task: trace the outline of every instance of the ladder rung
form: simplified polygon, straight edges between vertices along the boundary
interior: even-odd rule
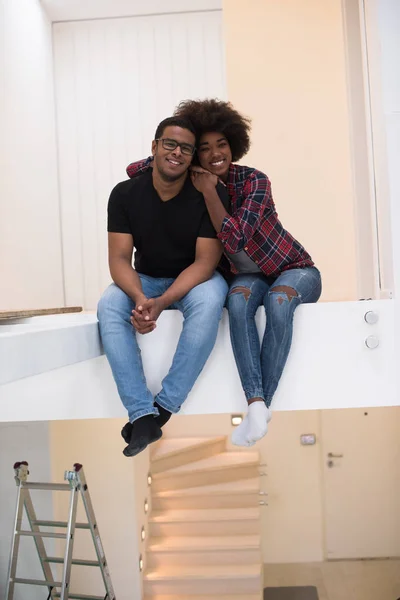
[[[82,559],[72,559],[72,561],[71,561],[73,565],[86,566],[99,567],[100,563],[97,561],[88,560]],[[54,563],[63,564],[64,562],[64,558],[62,557],[47,557],[46,561],[44,562],[50,563]]]
[[[25,489],[40,490],[63,491],[70,491],[72,487],[68,484],[61,484],[63,483],[55,484],[50,483],[32,482],[21,482],[21,486]]]
[[[45,527],[50,527],[67,528],[68,526],[68,522],[54,521],[37,520],[32,522],[32,525],[35,525]],[[74,528],[83,529],[90,529],[90,527],[89,523],[76,523]]]
[[[61,587],[62,583],[61,582],[53,581],[40,580],[30,579],[14,578],[13,582],[15,583],[22,584],[28,584],[42,586],[51,587],[55,588],[56,587]]]
[[[108,600],[108,595],[106,595],[106,597],[102,596],[98,596],[79,594],[69,593],[68,596],[69,600],[105,600],[105,598]],[[61,597],[60,593],[55,593],[53,597],[55,598],[59,598]],[[110,600],[114,600],[114,598],[110,598]]]
[[[25,530],[21,530],[16,532],[17,534],[22,536],[39,537],[57,538],[66,539],[66,535],[64,534],[55,533],[49,532],[34,532]]]

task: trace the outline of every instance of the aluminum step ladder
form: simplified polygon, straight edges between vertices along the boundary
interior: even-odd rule
[[[23,584],[44,586],[48,588],[47,600],[116,600],[99,532],[82,465],[74,463],[73,470],[65,472],[64,479],[67,483],[50,483],[28,482],[29,469],[27,461],[14,463],[15,479],[18,489],[15,521],[11,549],[5,600],[14,600],[14,589],[16,584]],[[70,492],[69,518],[67,522],[38,520],[34,508],[29,490],[41,490]],[[73,593],[69,591],[72,565],[77,565],[100,568],[106,592],[105,596],[96,596]],[[21,536],[28,536],[33,537],[39,557],[45,580],[27,579],[16,577],[19,543]],[[90,529],[97,557],[97,561],[77,559],[72,559],[75,529]],[[43,538],[58,538],[67,540],[64,557],[49,557],[46,551]],[[87,518],[87,523],[77,523],[76,518],[78,499],[81,495]],[[62,581],[54,580],[50,564],[63,564]],[[30,529],[25,531],[21,529],[24,506],[28,518]],[[66,529],[66,533],[41,532],[41,527],[62,528]]]

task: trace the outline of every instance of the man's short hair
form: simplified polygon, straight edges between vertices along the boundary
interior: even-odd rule
[[[196,132],[191,122],[187,119],[179,117],[172,116],[167,118],[160,122],[156,130],[154,139],[160,139],[163,134],[165,129],[170,126],[174,126],[189,130],[196,137]]]

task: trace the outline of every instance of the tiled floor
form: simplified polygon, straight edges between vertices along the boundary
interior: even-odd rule
[[[299,564],[266,564],[264,572],[264,586],[297,586],[315,585],[318,590],[319,600],[400,600],[400,560],[371,560],[369,561],[346,561]]]

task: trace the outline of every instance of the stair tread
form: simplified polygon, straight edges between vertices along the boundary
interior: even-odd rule
[[[169,490],[153,493],[153,498],[168,498],[197,496],[207,496],[211,494],[219,495],[228,494],[240,494],[252,492],[258,493],[260,488],[260,482],[258,478],[250,478],[252,479],[238,480],[231,482],[222,482],[217,484],[190,488],[183,488],[175,490]]]
[[[143,577],[147,581],[173,580],[192,579],[200,578],[204,580],[205,578],[231,579],[239,579],[255,577],[261,575],[261,565],[258,564],[242,565],[233,564],[235,565],[207,565],[183,566],[159,568],[156,570],[148,570]]]
[[[215,595],[190,595],[190,598],[186,595],[162,595],[157,594],[153,595],[149,595],[145,596],[144,600],[216,600]],[[224,595],[218,595],[218,600],[260,600],[260,595],[254,594],[227,595],[223,594]]]
[[[184,509],[174,510],[154,511],[151,515],[149,522],[154,523],[191,522],[204,521],[202,522],[217,521],[239,520],[248,519],[259,519],[260,511],[259,507],[247,507],[245,508],[231,508],[211,509],[207,508],[203,509]]]
[[[225,440],[224,436],[219,437],[195,438],[173,438],[160,440],[154,447],[154,449],[151,455],[151,460],[156,461],[169,455],[185,451],[189,449],[201,447],[219,441]]]
[[[187,473],[192,473],[206,470],[222,468],[232,466],[244,466],[248,465],[259,464],[259,456],[258,452],[243,452],[227,451],[211,457],[170,469],[164,471],[160,473],[154,474],[154,480],[172,475],[177,475]]]
[[[241,535],[239,536],[220,536],[216,537],[208,536],[175,537],[159,538],[150,538],[148,551],[170,551],[181,550],[187,552],[193,550],[234,550],[238,549],[243,550],[251,548],[260,548],[260,535]]]

